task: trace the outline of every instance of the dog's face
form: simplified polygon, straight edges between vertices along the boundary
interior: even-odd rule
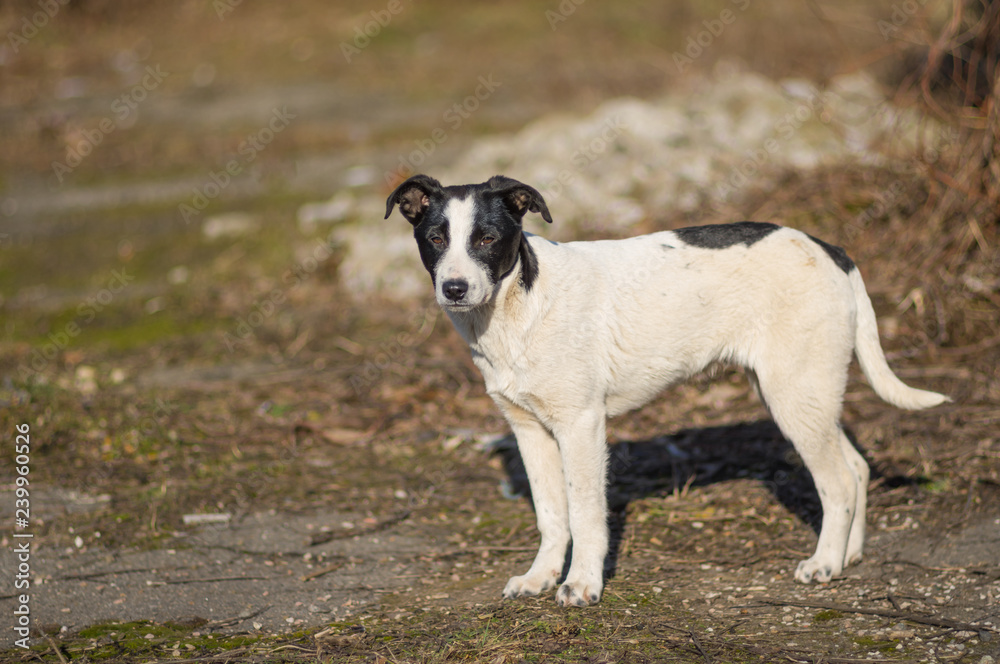
[[[469,310],[489,302],[503,279],[512,273],[520,257],[531,263],[530,270],[535,270],[522,230],[522,218],[527,211],[540,212],[546,221],[552,221],[542,196],[535,189],[507,177],[495,176],[483,184],[443,187],[437,180],[425,175],[416,175],[401,184],[387,199],[386,219],[398,203],[402,214],[412,225],[422,261],[432,278],[437,302],[446,310]],[[529,288],[535,274],[522,272],[521,278]]]

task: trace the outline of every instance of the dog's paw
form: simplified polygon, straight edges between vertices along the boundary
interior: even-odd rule
[[[556,600],[559,605],[563,607],[585,607],[600,601],[602,588],[601,585],[597,585],[582,583],[571,583],[567,582],[560,587],[556,595]]]
[[[834,565],[821,561],[816,561],[815,557],[800,562],[795,573],[795,579],[800,582],[808,584],[812,582],[825,583],[830,581],[835,575],[840,573],[841,569],[835,569]]]
[[[521,597],[525,597],[536,596],[552,588],[555,584],[558,577],[558,571],[547,575],[532,574],[530,573],[520,576],[516,576],[509,579],[503,591],[503,597],[506,599],[515,599]]]

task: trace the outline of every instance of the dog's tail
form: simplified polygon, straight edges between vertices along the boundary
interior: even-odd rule
[[[892,371],[888,365],[879,340],[876,316],[859,270],[855,266],[848,275],[855,295],[856,311],[855,351],[862,370],[876,393],[885,401],[903,409],[916,410],[928,408],[951,400],[947,396],[934,392],[912,388],[903,383]]]

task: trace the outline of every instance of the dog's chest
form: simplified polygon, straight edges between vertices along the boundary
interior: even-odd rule
[[[503,332],[495,329],[485,333],[475,334],[456,322],[456,326],[469,345],[473,361],[483,377],[487,392],[494,398],[499,396],[526,409],[533,410],[539,401],[539,386],[535,384],[539,377],[537,366],[539,358],[535,357],[537,349],[531,346],[527,339],[515,329],[505,327]]]
[[[481,340],[469,343],[474,363],[482,374],[488,392],[500,394],[517,403],[519,394],[530,390],[529,379],[532,373],[527,365],[528,361],[525,350],[509,340],[498,340],[493,343],[485,343]]]

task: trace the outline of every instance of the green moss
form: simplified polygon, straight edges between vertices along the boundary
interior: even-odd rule
[[[172,337],[188,337],[197,335],[213,328],[210,322],[205,320],[187,321],[180,321],[164,312],[145,316],[123,327],[86,328],[80,335],[79,340],[80,345],[102,345],[117,351],[130,350],[150,345]]]
[[[265,636],[247,635],[226,636],[214,634],[191,636],[196,626],[176,623],[156,624],[149,621],[134,621],[123,623],[110,622],[93,625],[80,631],[75,638],[66,639],[64,649],[71,654],[85,649],[87,661],[101,661],[113,659],[140,657],[161,657],[165,650],[171,650],[175,643],[183,652],[230,650],[252,646],[264,640]],[[95,649],[92,645],[94,641],[104,641]]]
[[[825,610],[817,613],[813,618],[813,622],[818,623],[826,622],[843,618],[843,614],[839,611],[833,610]]]
[[[872,650],[876,650],[884,654],[891,654],[897,652],[896,647],[899,643],[898,639],[888,640],[882,640],[864,636],[860,636],[853,639],[856,644],[864,648]]]
[[[941,494],[948,493],[951,489],[951,483],[948,478],[936,479],[927,479],[925,478],[919,481],[919,486],[923,489],[933,494]]]

